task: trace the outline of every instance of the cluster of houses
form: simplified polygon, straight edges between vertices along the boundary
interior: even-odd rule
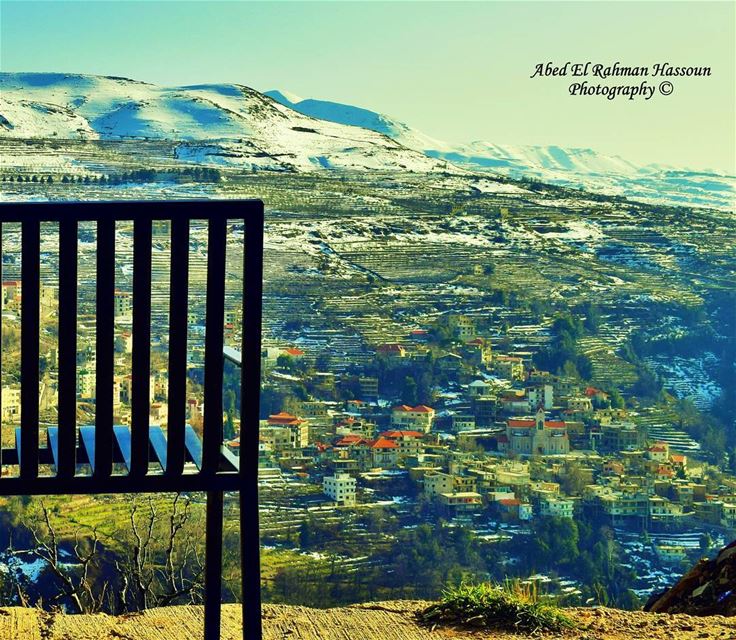
[[[431,406],[387,403],[380,398],[380,379],[366,375],[358,376],[359,397],[346,400],[312,397],[261,421],[261,467],[294,470],[322,486],[325,499],[343,507],[370,503],[373,494],[362,490],[378,477],[408,476],[414,493],[404,498],[428,500],[450,518],[489,514],[502,520],[523,521],[546,516],[572,518],[583,509],[616,524],[642,528],[675,528],[689,526],[694,521],[732,528],[736,526],[736,483],[711,487],[704,464],[688,462],[687,455],[671,449],[669,443],[648,440],[646,431],[622,408],[611,407],[607,393],[573,378],[534,369],[528,353],[495,353],[488,339],[477,335],[473,322],[462,316],[451,316],[446,325],[455,340],[453,352],[433,352],[437,366],[455,372],[449,389],[439,389]],[[378,345],[375,357],[390,369],[426,356],[432,345],[428,330],[415,330],[405,342]],[[289,349],[296,358],[310,358],[303,349]],[[284,385],[283,375],[276,373],[276,383]],[[313,383],[324,373],[313,371]]]

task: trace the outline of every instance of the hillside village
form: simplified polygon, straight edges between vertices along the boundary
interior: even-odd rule
[[[637,535],[652,536],[649,546],[652,564],[675,570],[701,550],[702,540],[718,531],[731,538],[736,527],[736,481],[694,455],[681,452],[681,435],[651,437],[629,398],[583,383],[579,376],[554,374],[533,367],[534,353],[496,350],[490,337],[478,334],[473,320],[465,316],[451,314],[441,317],[433,326],[413,330],[403,342],[378,345],[367,372],[337,375],[319,370],[308,352],[294,346],[265,348],[262,359],[265,398],[281,399],[281,404],[266,401],[260,433],[261,455],[260,472],[263,496],[292,490],[288,478],[299,479],[294,492],[303,492],[305,483],[314,489],[303,515],[331,506],[343,511],[385,508],[385,485],[404,489],[390,496],[390,508],[407,510],[408,505],[422,503],[433,516],[478,530],[493,529],[517,532],[540,519],[585,517]],[[429,362],[435,376],[430,400],[407,373]],[[443,349],[436,342],[437,335],[445,336]]]
[[[33,141],[2,139],[6,155],[29,162],[8,168],[2,194],[10,199],[261,198],[267,203],[265,236],[260,484],[263,582],[265,600],[322,606],[386,598],[436,598],[448,582],[511,576],[538,583],[572,604],[606,603],[631,608],[673,582],[698,557],[734,536],[733,373],[733,223],[719,211],[656,206],[527,181],[445,172],[301,172],[222,166],[206,177],[181,162],[176,141]],[[19,416],[20,228],[3,224],[3,445],[12,447]],[[79,226],[78,425],[91,424],[94,417],[95,229]],[[167,429],[168,229],[154,228],[150,424]],[[130,229],[120,223],[116,236],[115,422],[130,423],[132,246]],[[192,292],[189,308],[187,422],[198,433],[202,425],[206,230],[193,224],[189,263]],[[41,428],[56,423],[56,239],[51,227],[42,233]],[[225,347],[239,348],[242,228],[228,229]],[[226,361],[223,429],[232,452],[238,453],[239,370]],[[78,168],[49,169],[45,160],[62,152],[78,159]]]
[[[446,581],[462,576],[513,575],[543,583],[574,604],[608,601],[631,607],[672,582],[692,560],[733,536],[736,486],[723,452],[726,441],[695,430],[705,414],[683,411],[649,367],[674,360],[645,346],[672,339],[690,340],[690,310],[677,305],[698,304],[696,283],[678,277],[668,289],[635,264],[614,269],[632,283],[586,289],[583,264],[574,283],[558,288],[570,266],[571,249],[559,243],[528,244],[550,209],[534,203],[512,210],[504,196],[469,197],[484,216],[445,213],[440,197],[408,201],[411,190],[401,184],[364,184],[326,180],[314,206],[327,212],[338,205],[337,192],[361,202],[381,188],[388,207],[402,208],[383,217],[370,210],[371,238],[355,241],[355,233],[367,234],[368,217],[309,213],[318,221],[298,222],[294,214],[271,211],[267,231],[260,478],[265,598],[283,602],[340,603],[381,597],[435,597]],[[4,226],[2,435],[5,446],[13,446],[19,407],[20,269],[16,226]],[[114,407],[116,424],[130,423],[131,298],[131,233],[123,224],[117,231]],[[154,228],[150,424],[167,428],[167,230]],[[78,424],[91,424],[94,417],[94,229],[80,228]],[[44,425],[56,424],[56,253],[52,229],[41,251],[41,418]],[[192,296],[189,309],[187,422],[201,434],[203,410],[204,296]],[[229,229],[225,343],[239,346],[242,229]],[[419,565],[401,578],[402,548],[418,549],[428,526],[443,550],[435,572]],[[227,362],[224,425],[228,446],[238,454],[239,372]],[[276,204],[289,193],[286,181],[260,176],[230,177],[220,188],[235,196],[243,189],[265,190]],[[192,227],[191,277],[193,289],[205,290],[206,229]],[[684,396],[710,389],[714,375],[702,383],[685,366],[666,382]],[[519,272],[530,246],[545,263],[540,270]],[[470,227],[482,220],[490,243],[479,252]],[[403,208],[437,206],[410,225]],[[562,560],[553,540],[575,544],[574,554]],[[717,355],[721,337],[715,332],[705,347]],[[454,536],[471,535],[472,556]],[[53,186],[66,195],[71,186],[58,179]],[[573,225],[566,209],[555,224]],[[315,180],[289,177],[305,188]],[[599,572],[586,567],[579,559],[592,559]],[[102,196],[104,187],[89,185],[90,193]],[[426,571],[426,576],[412,586],[412,575]],[[652,286],[647,300],[634,292]],[[617,221],[621,213],[613,206],[607,214]],[[712,309],[725,308],[714,293]],[[330,594],[312,590],[330,584]],[[554,305],[541,300],[554,292]]]

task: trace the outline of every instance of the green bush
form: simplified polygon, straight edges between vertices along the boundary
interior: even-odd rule
[[[571,619],[557,607],[544,601],[540,598],[535,586],[522,584],[517,581],[507,581],[503,584],[483,583],[475,585],[463,585],[445,590],[440,602],[432,605],[419,613],[419,618],[423,623],[434,626],[448,624],[536,633],[542,631],[561,631],[575,626]]]

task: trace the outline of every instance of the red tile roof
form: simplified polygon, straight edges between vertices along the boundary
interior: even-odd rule
[[[380,437],[375,440],[370,442],[369,447],[372,449],[388,449],[397,448],[398,446],[395,441],[387,438]]]
[[[420,405],[413,407],[406,405],[399,405],[401,406],[393,407],[392,411],[406,412],[425,413],[429,413],[435,410],[424,405]]]
[[[549,420],[551,421],[545,421],[545,426],[549,428],[564,428],[567,424],[563,421],[553,421]]]
[[[296,425],[300,424],[304,421],[297,417],[291,414],[282,411],[277,414],[273,414],[269,416],[268,420],[268,424],[275,425]]]
[[[590,386],[585,389],[585,390],[584,394],[589,397],[595,396],[600,394],[604,396],[605,396],[609,395],[607,394],[601,390],[591,386]]]
[[[379,436],[391,439],[396,439],[401,437],[410,438],[421,438],[425,435],[423,433],[416,431],[406,430],[408,431],[400,430],[391,430],[380,433]]]
[[[520,427],[527,428],[535,426],[535,421],[531,419],[508,419],[508,426],[517,428]]]
[[[532,419],[509,418],[507,422],[508,426],[514,428],[531,428],[536,426],[536,421]],[[563,421],[555,420],[545,420],[543,425],[547,428],[565,428],[567,424]]]
[[[347,434],[337,439],[334,443],[334,446],[338,447],[343,446],[347,446],[356,445],[367,442],[362,436],[355,434]]]
[[[405,350],[400,344],[396,343],[388,343],[390,344],[385,344],[377,346],[377,351],[381,353],[399,353]]]
[[[293,356],[299,356],[304,355],[305,352],[300,349],[295,347],[291,347],[283,350],[284,353]]]

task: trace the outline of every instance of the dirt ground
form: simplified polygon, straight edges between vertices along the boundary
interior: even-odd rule
[[[263,613],[264,637],[268,640],[516,640],[530,637],[521,634],[441,628],[433,630],[419,626],[414,620],[414,613],[428,603],[394,601],[323,610],[281,605],[265,605]],[[104,615],[53,615],[33,609],[14,608],[0,609],[0,640],[196,640],[202,636],[202,607],[171,607],[138,614],[115,617]],[[699,618],[683,615],[654,614],[597,608],[567,610],[579,628],[563,634],[546,634],[539,637],[546,639],[579,640],[736,640],[736,618],[713,617]],[[226,604],[223,608],[223,640],[242,639],[240,607]]]

